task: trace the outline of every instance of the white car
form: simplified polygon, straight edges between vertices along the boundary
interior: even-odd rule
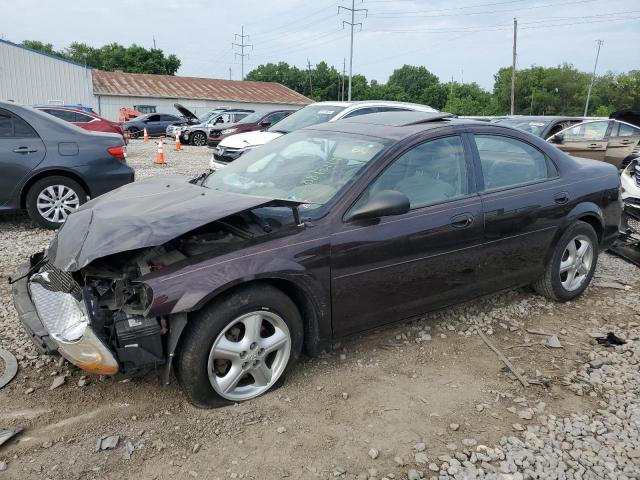
[[[264,144],[283,135],[302,128],[321,123],[335,121],[360,115],[391,111],[405,111],[438,112],[431,107],[418,104],[388,101],[376,101],[332,102],[328,101],[315,103],[307,106],[292,114],[263,131],[255,131],[232,135],[221,141],[215,149],[210,161],[210,169],[215,170],[222,168],[242,155],[246,151]]]

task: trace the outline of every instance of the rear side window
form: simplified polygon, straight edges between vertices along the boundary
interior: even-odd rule
[[[88,115],[83,114],[81,113],[75,112],[75,120],[73,120],[77,123],[88,123],[94,120],[94,118]]]
[[[624,123],[620,123],[616,122],[619,126],[619,130],[614,134],[612,131],[612,136],[627,136],[640,135],[640,129],[630,125]],[[614,131],[617,130],[614,126]]]
[[[365,107],[353,111],[344,116],[344,118],[350,118],[362,115],[375,113],[379,111],[380,110],[376,107]]]
[[[26,138],[37,137],[37,134],[32,127],[19,117],[16,116],[5,110],[0,110],[0,138]]]
[[[549,173],[546,156],[536,148],[524,142],[510,137],[489,135],[474,135],[484,179],[484,190],[490,190],[510,187],[529,183],[549,178]]]
[[[69,122],[75,122],[76,117],[76,113],[72,111],[56,109],[44,109],[44,111],[62,120]]]
[[[167,121],[172,122],[179,121],[179,118],[171,115],[161,115],[161,120],[163,121]]]

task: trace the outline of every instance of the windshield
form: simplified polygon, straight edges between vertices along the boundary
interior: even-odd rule
[[[204,187],[227,192],[242,193],[279,199],[286,199],[308,203],[305,208],[312,210],[318,208],[327,203],[344,187],[352,182],[375,156],[387,147],[388,142],[382,139],[358,135],[332,132],[299,131],[279,138],[247,153],[224,168],[210,175],[203,183]]]
[[[255,112],[248,115],[242,119],[237,122],[238,123],[254,123],[258,121],[264,116],[264,112]]]
[[[205,114],[198,117],[198,121],[203,124],[208,122],[211,118],[217,115],[223,111],[225,110],[223,110],[215,109],[217,110],[210,111]]]
[[[545,121],[537,120],[511,119],[501,119],[495,123],[497,123],[519,129],[533,134],[537,136],[541,136],[545,128],[550,122],[550,120]]]
[[[307,106],[278,122],[267,131],[287,133],[309,126],[329,121],[337,114],[347,107],[339,106],[317,104]]]

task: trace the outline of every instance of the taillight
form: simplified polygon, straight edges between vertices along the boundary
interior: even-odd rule
[[[107,152],[114,157],[124,160],[126,160],[126,147],[124,146],[113,146],[115,147],[111,147],[107,148]]]

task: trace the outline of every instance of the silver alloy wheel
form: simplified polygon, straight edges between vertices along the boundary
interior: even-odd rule
[[[51,185],[41,191],[37,198],[37,209],[40,215],[47,220],[54,223],[62,223],[67,219],[68,215],[77,209],[80,205],[80,200],[76,192],[66,185]]]
[[[197,133],[194,133],[192,138],[192,142],[194,146],[203,146],[205,145],[207,140],[206,135],[200,132],[195,132]]]
[[[291,338],[288,326],[279,315],[268,311],[253,311],[239,317],[230,323],[218,336],[212,346],[208,359],[208,372],[209,380],[215,391],[223,398],[234,401],[243,401],[257,397],[272,387],[283,373],[289,360],[291,349]]]
[[[559,271],[561,284],[568,291],[574,291],[580,288],[585,281],[592,267],[594,250],[591,239],[584,235],[578,235],[571,240],[567,245],[561,258]]]

